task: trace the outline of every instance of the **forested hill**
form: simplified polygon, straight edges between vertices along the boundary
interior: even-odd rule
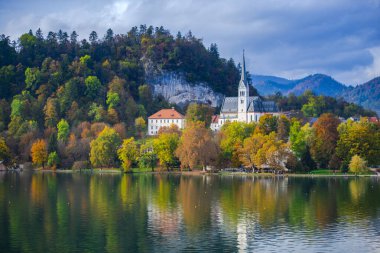
[[[190,32],[184,36],[179,33],[175,36],[162,27],[147,27],[143,24],[140,28],[134,27],[126,34],[114,34],[110,28],[103,37],[92,31],[88,39],[79,40],[76,32],[67,33],[63,31],[43,33],[40,29],[23,34],[16,42],[12,41],[5,35],[0,36],[0,131],[9,128],[10,133],[17,134],[19,126],[24,126],[22,132],[29,127],[25,126],[32,121],[40,127],[55,127],[60,118],[68,119],[70,123],[86,121],[120,122],[133,123],[134,119],[140,116],[145,117],[157,110],[170,105],[161,97],[153,96],[151,88],[146,82],[146,69],[155,74],[164,71],[172,73],[179,73],[189,84],[204,83],[214,91],[226,95],[235,94],[240,76],[238,67],[232,59],[228,60],[220,58],[216,43],[206,49],[201,39],[197,39]]]

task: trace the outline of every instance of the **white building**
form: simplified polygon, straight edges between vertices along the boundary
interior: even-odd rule
[[[219,130],[222,125],[227,122],[232,122],[236,121],[249,123],[252,122],[258,122],[261,116],[267,114],[278,115],[280,114],[274,101],[263,101],[260,97],[256,96],[249,96],[249,85],[247,81],[245,62],[244,53],[243,54],[243,62],[242,66],[241,79],[239,83],[238,90],[238,97],[225,97],[222,105],[220,115],[214,116],[211,125],[211,129],[215,131]]]
[[[173,108],[169,109],[163,109],[150,116],[148,119],[148,135],[157,135],[160,128],[165,126],[169,128],[172,124],[177,125],[179,129],[183,129],[185,126],[185,117]]]

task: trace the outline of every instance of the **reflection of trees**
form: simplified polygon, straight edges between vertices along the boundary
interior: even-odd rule
[[[222,227],[224,235],[235,236],[238,231],[243,243],[250,243],[250,234],[256,225],[265,230],[275,229],[280,222],[295,229],[306,227],[310,230],[324,229],[328,226],[341,224],[337,220],[354,223],[367,224],[379,218],[380,200],[380,179],[368,178],[283,178],[273,177],[269,178],[202,176],[146,175],[92,175],[39,173],[31,174],[25,173],[20,174],[12,173],[3,174],[0,185],[0,252],[18,252],[22,251],[37,252],[107,251],[111,252],[130,251],[152,251],[154,244],[150,238],[160,240],[158,247],[172,240],[187,239],[198,242],[199,238],[211,235],[216,241],[218,235],[212,235],[215,228]],[[227,242],[220,242],[224,247],[228,248]]]
[[[227,218],[236,225],[240,216],[245,213],[249,213],[254,215],[262,226],[270,225],[272,223],[278,218],[284,215],[287,208],[287,193],[286,189],[283,185],[285,181],[281,179],[262,178],[258,179],[247,178],[235,179],[230,181],[227,187],[223,187],[220,198],[221,206]]]
[[[194,233],[206,227],[210,224],[211,198],[212,193],[207,186],[207,176],[182,176],[180,179],[180,184],[178,190],[178,200],[181,205],[185,224],[189,232]]]

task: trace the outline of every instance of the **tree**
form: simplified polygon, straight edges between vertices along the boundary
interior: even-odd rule
[[[335,151],[336,146],[339,138],[339,134],[337,128],[340,123],[339,119],[333,114],[328,113],[326,114],[322,114],[318,119],[313,125],[313,128],[315,132],[315,138],[311,141],[310,151],[314,160],[317,162],[320,168],[326,168],[328,165]]]
[[[146,109],[147,107],[147,109],[150,114],[152,109],[153,97],[152,92],[150,86],[146,84],[139,86],[138,90],[139,92],[139,102],[143,104]]]
[[[342,161],[342,166],[347,167],[351,159],[354,155],[358,155],[362,158],[367,161],[369,166],[377,166],[380,162],[380,132],[379,125],[364,121],[357,122],[353,122],[349,120],[345,123],[340,124],[338,128],[339,135],[339,139],[337,143],[336,152],[338,156]]]
[[[92,31],[89,36],[89,41],[93,44],[95,44],[98,40],[98,36],[96,32],[97,31]]]
[[[282,115],[278,117],[277,132],[277,138],[284,141],[287,141],[289,136],[290,126],[290,122],[288,118],[284,115]]]
[[[178,160],[175,156],[175,150],[177,149],[179,141],[179,135],[176,133],[161,133],[153,142],[153,147],[154,151],[157,155],[158,160],[159,158],[160,165],[166,167],[164,168],[168,169],[176,165]]]
[[[61,119],[57,125],[58,132],[57,137],[58,140],[66,141],[67,140],[69,136],[70,128],[68,123],[65,119]]]
[[[120,102],[120,98],[118,94],[118,93],[110,91],[107,94],[107,98],[106,102],[108,106],[108,108],[116,108]]]
[[[40,80],[40,72],[38,68],[30,68],[28,67],[25,71],[25,79],[26,89],[33,91],[37,89],[37,85]]]
[[[58,102],[56,98],[49,98],[44,108],[45,118],[45,126],[48,127],[54,127],[57,125],[59,113]]]
[[[47,145],[46,141],[42,139],[37,139],[33,144],[31,148],[31,152],[32,162],[36,165],[41,166],[44,168],[45,163],[47,162],[48,156],[47,149]]]
[[[102,168],[111,166],[115,165],[117,150],[121,142],[119,135],[117,134],[115,130],[106,126],[99,134],[97,138],[91,141],[90,146],[90,160],[93,167],[98,167]]]
[[[180,142],[176,151],[176,155],[179,159],[181,163],[181,168],[187,168],[194,169],[200,165],[205,171],[206,166],[209,165],[216,164],[217,159],[219,154],[219,150],[218,146],[214,140],[212,134],[211,130],[205,127],[205,123],[198,121],[199,122],[188,123],[181,137]]]
[[[57,166],[59,163],[59,157],[56,151],[52,152],[48,155],[47,165],[51,167],[52,167],[53,170],[56,170]]]
[[[142,138],[147,129],[146,128],[146,123],[143,117],[139,117],[135,119],[135,126],[137,134],[140,138]]]
[[[89,109],[88,115],[94,119],[94,121],[99,122],[103,121],[106,117],[107,113],[104,109],[102,105],[99,105],[95,103],[92,103]]]
[[[262,116],[261,116],[259,120],[259,128],[262,133],[267,134],[271,133],[272,132],[277,132],[278,124],[278,117],[270,114],[266,114]]]
[[[255,129],[255,124],[249,124],[241,122],[228,122],[222,126],[221,130],[218,135],[219,139],[222,156],[226,163],[231,163],[235,166],[240,166],[241,162],[239,158],[238,150],[243,144],[244,139],[251,136]]]
[[[269,135],[265,135],[259,132],[257,132],[250,137],[245,139],[243,146],[239,150],[239,158],[243,164],[247,167],[252,168],[263,168],[268,167],[273,169],[280,170],[286,169],[285,165],[287,164],[288,160],[292,155],[288,146],[289,145],[280,140],[276,140],[276,135],[273,131]]]
[[[10,163],[11,158],[11,154],[10,150],[3,137],[0,137],[0,161],[2,161],[5,165],[9,165]]]
[[[105,40],[109,42],[113,40],[113,34],[114,36],[113,30],[109,28],[106,33],[105,38]]]
[[[148,139],[147,141],[140,146],[139,166],[141,168],[151,168],[152,172],[153,172],[155,167],[156,167],[158,160],[157,155],[154,151],[153,146],[153,141],[152,139]]]
[[[200,121],[205,123],[206,127],[209,127],[211,123],[212,116],[214,112],[214,110],[211,106],[204,104],[199,104],[193,103],[188,106],[186,113],[186,121],[189,122],[195,122]]]
[[[88,76],[85,80],[86,89],[85,94],[90,98],[96,98],[99,93],[99,90],[101,86],[101,83],[99,79],[95,76]]]
[[[122,166],[124,170],[124,172],[130,172],[132,163],[136,161],[138,158],[139,154],[138,150],[137,145],[133,137],[132,137],[128,139],[124,139],[122,144],[120,148],[118,149],[117,154],[118,152],[118,157],[122,162]]]
[[[359,156],[358,155],[354,155],[351,160],[349,166],[349,168],[350,172],[355,173],[355,174],[367,171],[367,162]]]

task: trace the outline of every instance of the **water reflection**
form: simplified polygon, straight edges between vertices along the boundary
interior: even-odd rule
[[[376,178],[293,178],[275,177],[261,178],[246,176],[213,176],[209,175],[191,176],[167,175],[107,175],[0,173],[0,248],[2,252],[101,252],[138,251],[142,252],[163,251],[265,251],[269,252],[288,251],[358,251],[375,252],[380,246],[380,181]]]

